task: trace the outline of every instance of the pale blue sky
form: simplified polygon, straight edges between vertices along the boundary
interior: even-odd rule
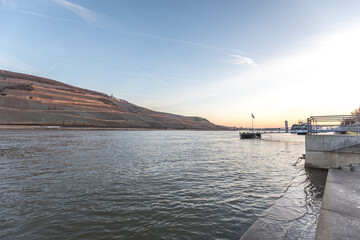
[[[70,84],[107,93],[151,109],[186,115],[199,115],[219,124],[243,126],[249,126],[250,113],[254,112],[260,125],[282,126],[285,119],[293,121],[313,115],[326,114],[347,114],[359,104],[358,92],[360,75],[357,64],[360,51],[358,44],[360,37],[360,1],[282,1],[178,0],[126,0],[0,0],[0,68],[52,78]]]

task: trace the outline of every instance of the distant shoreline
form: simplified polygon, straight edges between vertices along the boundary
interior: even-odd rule
[[[233,130],[221,129],[216,129],[218,130],[210,129],[174,129],[154,128],[131,128],[109,127],[78,127],[74,126],[74,127],[69,126],[63,127],[65,126],[58,126],[36,125],[0,125],[0,131],[3,130],[102,130],[133,131],[187,131],[231,131]]]

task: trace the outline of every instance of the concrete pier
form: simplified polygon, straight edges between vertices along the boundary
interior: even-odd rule
[[[360,238],[360,172],[354,172],[335,169],[330,169],[328,175],[318,224],[316,234],[316,239],[319,240],[358,239]]]
[[[327,169],[330,168],[338,168],[342,165],[348,165],[351,163],[360,163],[360,136],[352,135],[306,135],[305,140],[306,155],[305,164],[306,167],[321,168]]]

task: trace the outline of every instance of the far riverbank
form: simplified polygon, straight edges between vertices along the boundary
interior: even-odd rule
[[[85,127],[73,126],[75,127],[67,126],[57,126],[35,125],[0,125],[0,130],[40,130],[38,129],[45,130],[113,130],[134,131],[234,131],[231,129],[199,129],[176,129],[166,128],[168,129],[160,128],[130,128],[108,127]]]

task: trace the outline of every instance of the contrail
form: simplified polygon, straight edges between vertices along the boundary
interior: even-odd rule
[[[145,71],[139,67],[136,66],[130,63],[129,64],[133,67],[147,76],[160,83],[168,87],[170,87],[170,85],[161,80],[155,76]]]
[[[227,48],[220,47],[204,43],[197,42],[178,39],[166,37],[158,35],[145,33],[141,32],[129,31],[121,31],[124,33],[130,35],[142,37],[151,38],[164,41],[172,42],[176,43],[185,44],[196,46],[212,50],[214,50],[222,52],[235,52],[241,54],[247,54],[246,52],[235,49]]]
[[[59,65],[57,62],[55,65],[54,65],[42,74],[41,73],[41,77],[43,77],[49,72]]]
[[[160,79],[149,73],[142,70],[143,69],[137,68],[139,70],[145,74],[149,77],[164,85],[168,87],[170,87],[169,84],[165,83],[165,82],[160,80]]]

